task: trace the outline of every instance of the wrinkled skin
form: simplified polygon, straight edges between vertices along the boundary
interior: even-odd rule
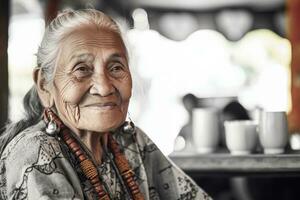
[[[77,129],[98,132],[105,132],[113,130],[122,124],[125,120],[129,101],[131,94],[131,89],[132,83],[124,46],[122,40],[114,33],[102,30],[98,30],[92,26],[84,29],[80,29],[72,33],[62,41],[60,54],[55,71],[53,87],[54,101],[56,107],[61,118],[72,127]]]
[[[99,139],[102,135],[119,127],[125,120],[129,102],[131,95],[132,81],[127,59],[126,52],[123,42],[119,35],[106,30],[100,30],[92,26],[85,26],[71,32],[68,36],[64,38],[60,44],[59,56],[55,67],[53,84],[48,90],[54,106],[61,120],[83,140],[92,152],[99,152]]]

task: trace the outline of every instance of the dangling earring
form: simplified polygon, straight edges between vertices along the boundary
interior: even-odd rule
[[[130,115],[128,112],[128,117],[129,121],[125,121],[123,125],[123,128],[122,128],[124,132],[129,133],[133,133],[135,132],[135,128],[136,128],[134,123],[132,121],[130,117]]]
[[[54,119],[52,115],[52,111],[48,108],[45,110],[45,114],[47,112],[49,116],[46,117],[50,118],[47,120],[49,120],[47,124],[46,131],[46,133],[51,136],[57,135],[56,134],[58,131],[58,127],[54,120]]]

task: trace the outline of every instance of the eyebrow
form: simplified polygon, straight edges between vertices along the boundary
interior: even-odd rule
[[[82,60],[83,60],[87,58],[88,57],[92,57],[94,61],[94,59],[95,59],[93,54],[92,53],[88,53],[86,52],[84,53],[78,53],[71,56],[70,61],[71,63],[74,59],[79,60],[77,59]],[[121,53],[122,54],[118,53],[114,53],[109,56],[107,60],[110,61],[122,59],[124,58],[126,62],[128,62],[127,57],[125,54]]]
[[[108,59],[109,61],[117,59],[122,59],[123,57],[126,61],[127,63],[127,58],[125,54],[113,53],[115,54],[110,55]]]
[[[73,61],[74,59],[78,59],[82,60],[87,58],[88,57],[92,57],[94,60],[94,58],[93,54],[89,53],[78,53],[73,55],[72,55],[70,59],[70,61]]]

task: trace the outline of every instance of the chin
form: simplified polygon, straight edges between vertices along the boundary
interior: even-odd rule
[[[93,118],[88,121],[85,122],[87,123],[80,123],[79,121],[78,128],[78,129],[90,131],[97,132],[101,132],[101,133],[113,131],[120,127],[124,122],[125,121],[123,117],[116,117],[112,119],[114,120],[105,119],[101,119]]]

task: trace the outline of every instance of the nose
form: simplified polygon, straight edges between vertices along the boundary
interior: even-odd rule
[[[103,96],[103,97],[108,96],[114,93],[115,92],[115,88],[111,81],[107,75],[103,73],[104,74],[100,74],[94,77],[92,85],[90,89],[90,93],[94,95],[98,95]]]

